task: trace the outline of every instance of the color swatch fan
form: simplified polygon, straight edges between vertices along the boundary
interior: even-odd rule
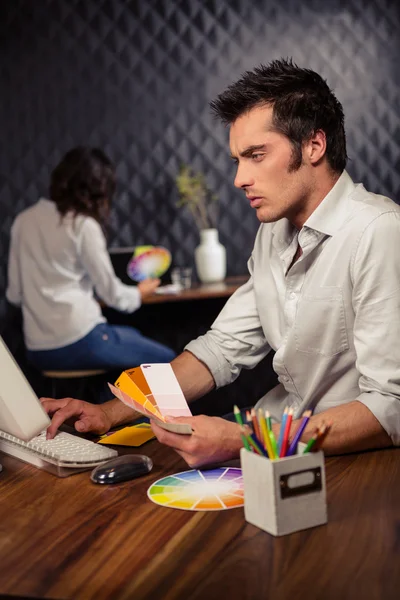
[[[171,254],[166,248],[160,247],[153,247],[138,254],[136,252],[129,262],[127,268],[127,275],[134,281],[139,282],[148,278],[159,278],[167,271],[171,263]]]
[[[241,468],[223,467],[209,470],[192,470],[165,477],[155,482],[148,490],[148,497],[155,503],[167,507],[193,511],[212,511],[229,509],[244,506],[244,487]]]
[[[115,397],[131,408],[155,421],[159,426],[172,432],[186,434],[192,434],[192,427],[187,423],[181,423],[167,422],[166,417],[183,416],[191,417],[192,415],[182,391],[170,364],[171,363],[158,363],[156,364],[144,364],[138,367],[124,371],[115,383],[115,386],[108,384]]]

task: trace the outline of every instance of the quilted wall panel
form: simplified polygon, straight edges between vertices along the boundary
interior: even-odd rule
[[[0,3],[0,217],[0,314],[4,314],[7,258],[11,223],[17,213],[47,193],[49,173],[66,150],[79,143],[101,146],[117,164],[119,182],[109,235],[109,245],[120,246],[151,243],[169,246],[177,264],[191,263],[199,235],[189,215],[177,208],[174,178],[182,161],[204,171],[210,186],[220,195],[219,237],[227,249],[228,274],[244,273],[257,226],[255,215],[232,184],[234,169],[227,152],[227,130],[214,122],[208,107],[208,102],[246,69],[280,56],[291,56],[300,64],[318,70],[334,88],[345,109],[350,160],[348,168],[352,176],[373,191],[380,192],[400,201],[400,94],[398,70],[400,51],[400,18],[397,0],[333,0],[323,3],[312,0],[21,0]]]

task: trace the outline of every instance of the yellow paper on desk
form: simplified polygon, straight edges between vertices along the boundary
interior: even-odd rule
[[[103,444],[121,445],[126,446],[137,447],[154,438],[155,436],[149,423],[141,423],[140,424],[129,426],[109,434],[105,434],[98,443]]]

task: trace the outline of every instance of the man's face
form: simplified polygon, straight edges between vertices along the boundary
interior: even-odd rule
[[[256,210],[258,219],[262,222],[273,222],[286,217],[299,229],[305,221],[304,216],[307,212],[307,200],[312,188],[312,174],[308,165],[303,162],[298,170],[292,170],[293,150],[291,142],[282,134],[272,130],[272,106],[255,107],[241,116],[231,125],[230,134],[230,143],[231,155],[237,163],[237,171],[234,183],[236,187],[243,189],[250,202],[250,206]]]

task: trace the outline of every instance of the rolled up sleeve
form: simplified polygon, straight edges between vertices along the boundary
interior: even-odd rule
[[[189,343],[185,348],[194,355],[208,367],[212,374],[217,388],[228,384],[234,381],[240,373],[242,368],[252,369],[269,353],[270,347],[265,338],[260,321],[255,298],[252,275],[248,282],[239,288],[230,298],[223,309],[206,334]],[[252,258],[249,262],[250,273],[252,273]]]
[[[394,445],[400,445],[400,262],[399,258],[400,238],[400,214],[393,211],[381,215],[368,225],[360,237],[354,257],[352,273],[354,286],[353,299],[355,314],[354,339],[357,358],[357,367],[360,373],[359,383],[360,393],[357,400],[361,402],[371,411],[392,440]]]

